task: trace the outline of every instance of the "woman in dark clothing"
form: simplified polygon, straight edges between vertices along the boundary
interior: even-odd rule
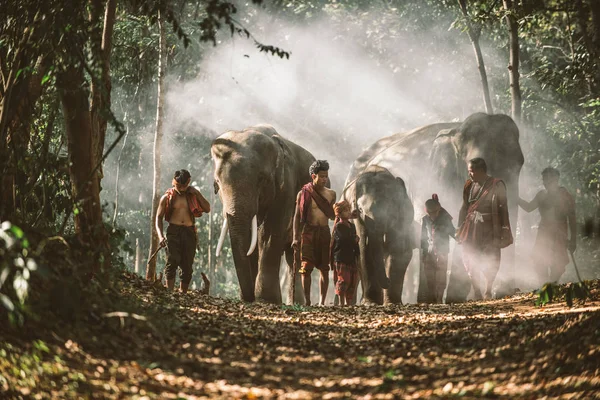
[[[352,303],[359,279],[357,265],[357,259],[359,255],[358,237],[356,234],[356,229],[354,225],[350,220],[352,216],[350,209],[350,205],[345,199],[333,205],[336,218],[332,234],[332,238],[330,252],[330,260],[331,266],[334,272],[335,292],[339,296],[341,306],[348,305]]]
[[[421,257],[428,287],[426,302],[441,303],[446,286],[449,248],[449,237],[455,237],[455,229],[452,222],[452,218],[446,210],[442,207],[436,194],[433,194],[431,199],[427,200],[425,204],[427,214],[422,219],[421,248]]]

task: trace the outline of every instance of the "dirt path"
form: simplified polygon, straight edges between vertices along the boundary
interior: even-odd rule
[[[136,398],[265,397],[300,398],[314,397],[417,398],[482,397],[505,398],[600,398],[600,302],[589,302],[584,306],[569,309],[561,303],[541,308],[533,307],[533,295],[516,296],[509,299],[456,305],[331,308],[295,308],[235,302],[193,294],[181,295],[151,290],[140,281],[131,280],[124,292],[157,307],[160,313],[147,321],[126,317],[102,317],[97,328],[91,327],[87,335],[78,335],[80,343],[56,333],[51,340],[24,343],[11,336],[0,348],[0,385],[10,396],[35,395],[45,398],[64,398],[76,395],[95,398]],[[24,368],[30,358],[34,365]]]

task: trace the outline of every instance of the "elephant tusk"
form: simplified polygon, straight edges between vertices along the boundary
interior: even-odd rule
[[[227,217],[225,214],[223,224],[221,232],[217,246],[215,255],[218,257],[221,251],[225,238],[225,236],[228,230],[228,222]]]
[[[256,247],[257,241],[257,217],[255,214],[252,220],[252,230],[250,247],[247,253],[247,256],[250,256],[254,251]]]

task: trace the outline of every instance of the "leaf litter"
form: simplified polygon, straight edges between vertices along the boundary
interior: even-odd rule
[[[113,310],[97,317],[97,323],[79,324],[76,329],[62,328],[42,319],[38,330],[25,336],[0,328],[0,391],[8,398],[136,398],[140,399],[253,398],[426,398],[589,398],[600,395],[600,302],[596,300],[600,286],[598,280],[589,282],[593,299],[574,308],[558,303],[536,308],[534,293],[525,293],[502,299],[451,305],[403,305],[348,308],[284,306],[256,303],[251,304],[207,296],[194,291],[184,295],[168,292],[126,272],[122,278],[121,296],[133,298],[141,307],[135,312]]]

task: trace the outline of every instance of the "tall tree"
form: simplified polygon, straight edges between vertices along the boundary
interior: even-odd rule
[[[34,107],[42,93],[42,79],[49,66],[50,56],[39,43],[43,41],[41,33],[46,27],[47,20],[29,4],[23,6],[28,12],[11,15],[15,11],[11,4],[5,4],[5,8],[7,17],[0,26],[2,34],[2,45],[0,45],[0,70],[2,78],[0,88],[0,176],[0,221],[14,217],[16,198],[16,165],[19,159],[26,153],[30,138],[30,129],[34,113]]]
[[[518,27],[516,15],[516,9],[513,0],[503,0],[503,2],[505,13],[505,20],[509,30],[509,63],[508,67],[511,96],[511,113],[513,118],[518,124],[521,122],[522,112],[522,101],[519,77],[519,48]]]
[[[100,47],[94,46],[100,69],[100,73],[98,79],[93,79],[91,88],[92,94],[92,102],[91,106],[92,120],[92,124],[94,131],[92,146],[93,156],[93,161],[96,165],[101,164],[105,141],[108,118],[110,111],[111,97],[110,58],[112,49],[113,35],[116,13],[116,0],[107,0],[105,5],[104,22]],[[94,5],[93,9],[101,10],[101,1],[93,0]],[[102,179],[102,165],[99,165],[97,179]]]
[[[470,19],[467,8],[467,0],[458,0],[458,4],[465,19],[466,29],[468,35],[473,47],[475,54],[481,81],[484,104],[487,114],[493,114],[493,110],[485,65],[479,42],[481,30],[480,28],[474,26]]]
[[[158,75],[157,107],[156,118],[156,124],[153,153],[154,167],[154,171],[151,220],[150,222],[151,230],[151,240],[149,254],[149,258],[155,252],[158,247],[158,236],[155,227],[155,222],[159,203],[161,198],[160,187],[161,169],[160,165],[161,153],[161,145],[163,137],[164,101],[164,81],[166,65],[166,39],[165,22],[163,14],[159,10],[158,15],[159,40]],[[156,257],[149,262],[146,272],[146,279],[151,280],[156,279]]]

